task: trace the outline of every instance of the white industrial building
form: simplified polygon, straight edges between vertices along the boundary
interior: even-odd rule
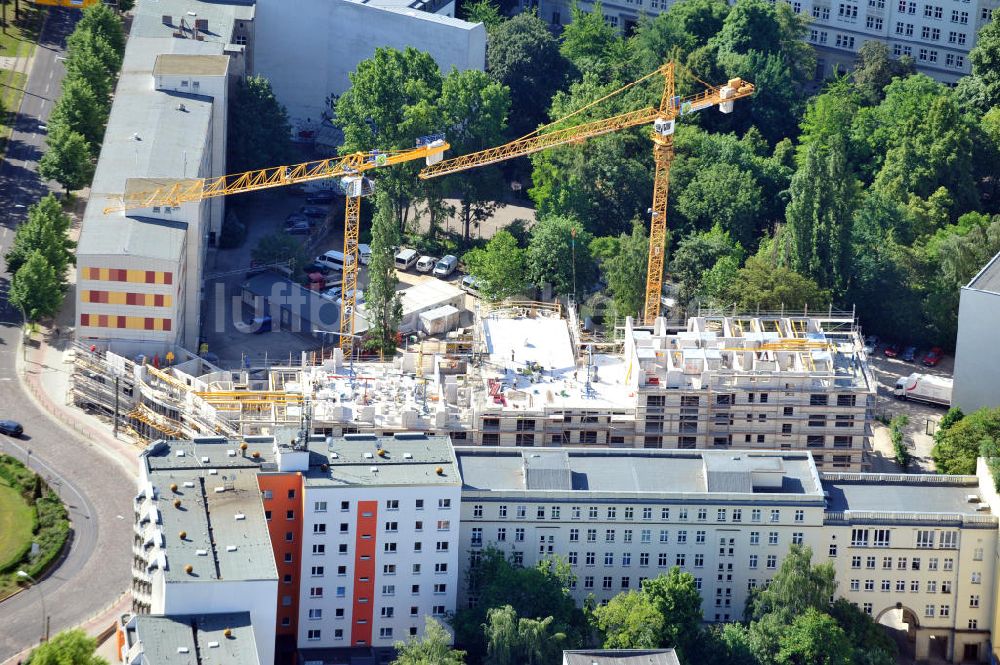
[[[330,112],[328,96],[343,94],[350,86],[349,74],[355,71],[360,62],[373,56],[377,47],[391,47],[401,50],[410,47],[430,53],[445,74],[450,70],[485,69],[486,32],[484,26],[454,18],[454,2],[421,3],[380,0],[257,0],[257,21],[259,25],[255,49],[255,72],[268,78],[277,97],[288,110],[293,126],[318,128],[323,115]]]
[[[1000,325],[1000,254],[997,254],[960,292],[960,299],[953,383],[952,405],[959,407],[967,414],[980,408],[1000,406],[1000,388],[997,381],[1000,376],[1000,354],[997,350],[996,331]]]
[[[209,2],[198,0],[139,1],[134,17],[77,247],[76,333],[78,341],[126,353],[162,354],[180,347],[194,348],[198,341],[203,270],[206,254],[222,229],[223,199],[172,206],[153,206],[105,214],[104,208],[119,205],[133,196],[192,179],[225,174],[227,95],[233,79],[243,75],[252,64],[254,5],[240,0]]]
[[[913,0],[870,0],[866,3],[853,0],[834,2],[830,0],[785,0],[795,13],[806,17],[809,22],[808,42],[817,50],[817,80],[853,69],[859,48],[868,40],[885,42],[895,57],[912,56],[918,71],[946,84],[952,84],[971,70],[968,54],[975,44],[978,31],[990,20],[991,12],[1000,5],[997,0],[967,0],[938,4]],[[674,4],[674,0],[607,0],[601,3],[606,22],[630,34],[642,16],[655,16],[666,11]],[[524,0],[523,7],[536,6],[540,17],[557,28],[572,21],[572,0]],[[592,12],[593,2],[580,1],[580,9]]]

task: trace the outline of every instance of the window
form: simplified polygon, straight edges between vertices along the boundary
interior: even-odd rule
[[[450,509],[451,505],[451,498],[442,498],[438,500],[438,509]]]
[[[606,590],[610,590],[612,587],[612,577],[608,576],[604,576],[602,582],[602,589]]]
[[[727,509],[717,509],[717,521],[721,522],[725,522],[727,519]]]
[[[874,591],[874,580],[870,579],[866,579],[864,582],[864,590],[867,592]]]
[[[852,534],[851,547],[867,547],[869,540],[869,529],[852,529]]]
[[[631,553],[627,552],[622,554],[622,567],[629,567],[631,564]]]
[[[560,519],[561,511],[561,506],[552,506],[550,510],[551,519],[556,520]]]
[[[937,581],[932,580],[927,582],[927,593],[937,593]]]
[[[498,517],[504,519],[507,517],[507,506],[505,505],[500,505],[498,509]]]
[[[971,583],[974,584],[981,584],[981,572],[972,572],[971,575]]]
[[[593,589],[594,585],[594,576],[584,576],[584,589]]]
[[[383,567],[383,575],[396,575],[396,564],[385,564]],[[346,567],[344,567],[345,571],[346,573]]]
[[[906,584],[905,580],[897,580],[895,586],[896,592],[905,592],[906,588]]]
[[[471,529],[471,545],[474,547],[478,547],[482,546],[483,539],[482,536],[482,528],[476,527]]]
[[[323,612],[321,608],[314,608],[308,610],[308,620],[318,620],[322,619],[322,612]]]
[[[966,34],[961,32],[949,32],[949,43],[956,44],[964,45],[966,42]]]
[[[707,509],[699,509],[697,515],[697,520],[699,521],[703,521],[707,520]]]
[[[605,542],[610,543],[615,542],[615,529],[607,529],[605,536]]]
[[[397,543],[393,542],[385,542],[384,545],[384,552],[389,553],[395,553],[397,550]]]
[[[889,580],[882,580],[881,583],[881,591],[885,592],[889,592],[891,589],[891,581]]]
[[[925,614],[924,612],[925,617],[935,617],[935,605],[931,604],[925,605]]]
[[[706,532],[701,530],[696,532],[696,544],[704,544],[706,539]]]
[[[307,633],[307,640],[313,641],[320,640],[322,632],[320,629],[309,629]]]
[[[776,569],[777,559],[777,555],[767,555],[767,569]]]
[[[633,529],[626,529],[623,533],[623,543],[631,543],[633,536]]]
[[[381,592],[383,596],[394,596],[395,592],[395,585],[383,585]]]
[[[385,522],[385,531],[388,532],[393,533],[398,531],[398,522]]]
[[[651,533],[652,533],[650,529],[643,529],[640,534],[640,538],[641,538],[640,542],[644,544],[651,543]],[[588,538],[589,541],[589,535]]]
[[[576,551],[568,552],[567,557],[568,563],[571,565],[577,565],[578,559],[578,555]]]
[[[327,512],[327,501],[318,501],[314,503],[314,512]]]
[[[911,562],[911,569],[917,571],[915,570],[920,570],[920,566],[921,562],[920,558],[914,556]]]
[[[606,552],[604,556],[604,566],[612,566],[614,559],[614,554],[611,552]]]
[[[827,406],[828,402],[828,395],[824,394],[810,394],[810,406]],[[853,6],[841,3],[840,6],[840,10],[839,15],[844,16],[845,7],[850,8]],[[857,9],[854,5],[854,15],[856,16]]]
[[[951,558],[944,558],[943,563],[943,571],[953,571],[954,560]]]
[[[950,617],[950,605],[944,604],[939,607],[939,617]]]
[[[775,509],[770,511],[770,523],[776,523],[780,521],[780,510]]]
[[[312,544],[312,555],[321,555],[325,554],[325,544]]]
[[[917,533],[916,548],[932,548],[934,545],[934,531],[928,530],[918,530]]]
[[[792,537],[792,544],[796,544],[799,545],[803,544],[804,536],[803,532],[793,532]]]
[[[438,583],[434,584],[433,591],[434,594],[439,595],[445,594],[447,590],[447,585],[444,583]]]
[[[778,532],[771,531],[768,535],[768,545],[778,545]]]
[[[887,556],[882,558],[882,568],[885,570],[892,570],[892,556]]]
[[[323,587],[310,587],[310,598],[323,598]]]
[[[630,506],[624,509],[624,520],[630,520],[634,519],[634,508]]]
[[[315,523],[313,526],[313,534],[326,534],[326,523]],[[291,541],[292,539],[287,537],[290,533],[286,535],[286,541]]]
[[[341,512],[348,512],[350,508],[350,504],[349,501],[341,501],[340,508]]]
[[[544,520],[545,518],[545,510],[544,506],[538,506],[536,510],[536,519],[540,519]]]
[[[446,607],[443,605],[434,605],[432,608],[432,616],[444,616],[446,612]]]
[[[794,520],[796,523],[800,523],[804,522],[804,510],[796,510],[794,514]]]
[[[595,506],[590,506],[588,512],[588,519],[598,519],[598,508]]]
[[[324,566],[311,566],[311,577],[322,577],[324,574]]]
[[[473,518],[483,518],[483,506],[480,504],[475,504],[473,507]]]
[[[686,565],[686,555],[683,553],[678,553],[675,557],[675,565],[682,567]]]
[[[579,529],[571,528],[569,531],[569,542],[579,542]]]
[[[758,566],[758,555],[752,553],[749,557],[749,562],[748,567],[755,570]]]
[[[349,524],[347,523],[340,523],[339,527],[339,531],[341,534],[345,534],[349,532]]]
[[[859,591],[860,589],[860,580],[858,579],[851,579],[850,582],[850,590],[853,591]]]
[[[585,555],[585,566],[594,566],[596,562],[596,554],[593,552],[587,552]]]
[[[851,561],[851,569],[860,569],[862,564],[862,556],[852,556]]]
[[[732,522],[742,522],[742,509],[732,509]]]
[[[628,577],[622,577],[621,580],[620,585],[621,589],[626,590],[630,588],[630,578]]]
[[[436,552],[445,552],[449,551],[449,545],[448,541],[438,541],[436,544]]]
[[[978,627],[978,620],[976,619],[969,619],[967,624],[969,630],[976,630]]]
[[[887,529],[875,529],[873,536],[873,547],[890,547],[890,531]]]
[[[942,531],[939,546],[942,549],[956,549],[958,545],[958,531]],[[981,549],[977,550],[981,560]]]
[[[831,557],[836,557],[837,555],[837,545],[835,544],[830,544],[828,550],[828,556]]]
[[[677,534],[677,544],[687,544],[687,530],[680,530]]]
[[[386,510],[399,510],[399,501],[394,499],[392,500],[386,500]]]
[[[506,541],[506,537],[507,531],[505,527],[501,527],[497,529],[497,535],[496,540],[502,542]]]
[[[523,542],[525,537],[525,529],[518,526],[515,530],[515,542]]]
[[[761,522],[761,509],[752,509],[751,514],[751,522]]]

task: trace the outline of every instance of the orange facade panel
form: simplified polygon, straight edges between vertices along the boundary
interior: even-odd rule
[[[301,473],[263,473],[258,475],[258,484],[263,496],[263,503],[279,580],[277,602],[276,634],[280,636],[296,636],[299,605],[303,513],[304,511],[302,477]]]
[[[169,285],[173,283],[173,272],[155,271],[92,267],[80,267],[82,279],[88,280]]]
[[[354,590],[352,615],[351,646],[368,646],[372,644],[374,600],[378,515],[378,501],[359,501],[357,507],[357,519],[354,576]]]
[[[142,317],[92,313],[80,313],[80,327],[88,327],[122,329],[158,331],[167,332],[172,331],[172,319],[155,317]]]
[[[161,294],[95,290],[82,290],[80,296],[81,302],[89,303],[157,307],[172,307],[174,296]]]

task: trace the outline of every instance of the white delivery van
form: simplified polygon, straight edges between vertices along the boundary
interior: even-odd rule
[[[894,393],[898,399],[920,401],[943,406],[950,406],[952,395],[953,380],[949,378],[917,373],[914,373],[906,377],[899,378],[895,386]]]
[[[412,249],[402,248],[395,256],[394,262],[396,270],[406,271],[415,265],[419,257],[416,250]]]
[[[433,272],[434,276],[441,278],[445,278],[451,275],[457,267],[458,263],[457,257],[453,255],[446,255],[439,260],[434,267]]]
[[[342,252],[334,250],[330,250],[321,255],[316,257],[315,262],[325,266],[335,271],[343,271],[345,264],[345,256]]]

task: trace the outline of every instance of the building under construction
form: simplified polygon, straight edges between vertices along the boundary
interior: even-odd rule
[[[339,351],[331,358],[296,366],[222,370],[197,357],[160,369],[150,362],[133,362],[105,351],[77,349],[73,399],[78,404],[113,414],[116,376],[118,420],[140,439],[181,438],[218,434],[232,437],[271,434],[280,426],[308,423],[314,433],[335,436],[359,432],[386,434],[409,430],[448,435],[458,444],[510,446],[583,446],[712,449],[811,449],[820,468],[866,470],[876,387],[852,314],[728,316],[705,312],[674,328],[661,318],[651,328],[626,320],[620,342],[596,344],[582,336],[573,311],[565,312],[557,305],[516,301],[481,310],[472,328],[449,340],[425,340],[384,363],[345,363]]]

